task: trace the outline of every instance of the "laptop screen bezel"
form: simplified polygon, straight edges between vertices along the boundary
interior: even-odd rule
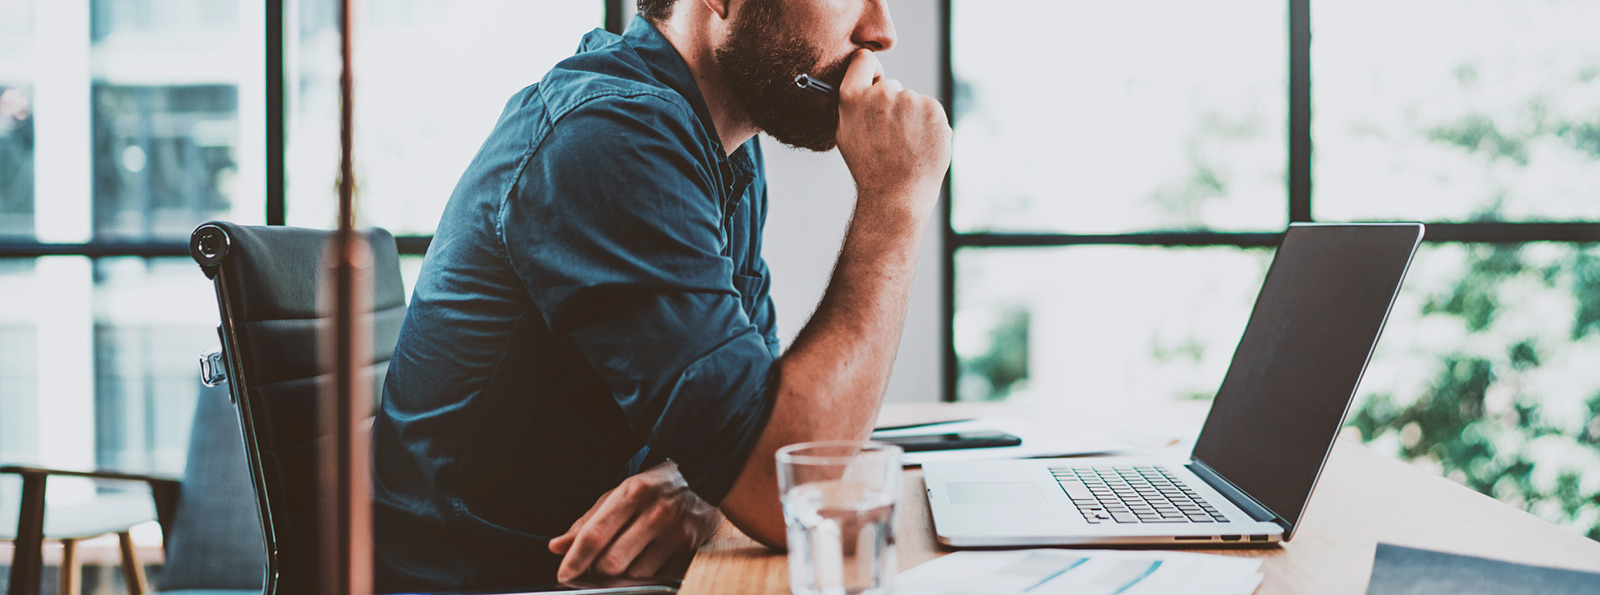
[[[1340,428],[1347,419],[1365,373],[1370,366],[1372,354],[1381,338],[1425,233],[1425,225],[1417,222],[1393,222],[1384,223],[1292,223],[1284,233],[1284,240],[1297,229],[1336,227],[1406,227],[1414,229],[1415,236],[1384,313],[1345,403],[1340,419]],[[1320,459],[1309,490],[1294,515],[1294,521],[1256,498],[1192,451],[1191,460],[1207,470],[1201,476],[1208,479],[1208,475],[1228,484],[1220,492],[1231,497],[1239,496],[1249,500],[1247,510],[1251,506],[1266,511],[1273,516],[1272,521],[1284,527],[1283,541],[1290,540],[1303,517],[1318,484],[1339,433],[1335,431],[1330,437]],[[1279,260],[1275,254],[1273,265],[1269,269],[1257,298],[1257,308]],[[1216,411],[1215,402],[1202,428],[1209,427],[1209,422]],[[1203,431],[1196,441],[1196,447],[1205,440]],[[1213,431],[1232,431],[1238,428],[1217,428]],[[1245,336],[1241,330],[1241,342]],[[1280,248],[1284,242],[1280,239]]]

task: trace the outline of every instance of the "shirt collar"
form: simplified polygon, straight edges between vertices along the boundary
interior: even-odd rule
[[[630,23],[623,35],[623,39],[647,64],[654,78],[676,91],[686,99],[718,148],[719,154],[723,152],[720,137],[717,132],[707,104],[689,67],[677,50],[653,24],[644,18],[635,17]]]
[[[723,146],[708,107],[691,70],[677,50],[653,24],[645,18],[634,17],[621,38],[646,64],[654,78],[683,96],[692,108],[715,147],[715,154],[719,163],[727,163],[737,177],[746,182],[755,176],[757,148],[752,148],[758,141],[756,136],[740,147],[730,157]],[[596,49],[608,39],[617,39],[609,35],[591,35],[584,40],[581,50]]]

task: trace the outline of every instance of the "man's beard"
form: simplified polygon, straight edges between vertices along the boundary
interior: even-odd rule
[[[848,56],[832,64],[821,65],[821,51],[785,27],[782,16],[782,0],[746,0],[725,44],[714,51],[715,62],[735,99],[754,125],[787,145],[822,152],[835,148],[838,122],[837,101],[799,89],[793,81],[798,74],[809,74],[838,86],[849,64]]]

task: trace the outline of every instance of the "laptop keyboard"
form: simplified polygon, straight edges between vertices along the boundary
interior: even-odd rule
[[[1154,466],[1087,466],[1083,467],[1051,467],[1052,473],[1088,523],[1202,523],[1225,522],[1226,518],[1214,507],[1205,501],[1192,489],[1163,468]]]

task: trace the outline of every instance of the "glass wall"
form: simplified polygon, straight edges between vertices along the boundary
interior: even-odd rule
[[[1477,223],[1466,242],[1428,243],[1418,256],[1357,397],[1350,430],[1378,450],[1407,460],[1600,540],[1600,255],[1595,245],[1540,241],[1538,222],[1600,222],[1600,45],[1593,42],[1600,3],[1431,0],[1398,4],[1373,0],[1194,3],[1153,0],[1110,6],[1084,2],[953,0],[951,15],[956,151],[952,192],[953,345],[957,399],[1209,399],[1226,368],[1271,255],[1251,233],[1281,230],[1290,211],[1285,163],[1312,165],[1311,221],[1419,220],[1435,224]],[[1289,7],[1311,8],[1311,153],[1289,154]],[[1203,249],[1142,245],[1156,231],[1165,243],[1211,245]]]
[[[33,260],[19,259],[0,259],[0,461],[29,461],[38,460],[39,436],[37,424],[29,422],[38,419],[39,343],[37,324],[26,313],[32,310],[36,286]]]
[[[32,0],[0,0],[0,241],[10,238],[31,237],[34,233],[34,154],[35,148],[33,82],[33,72],[26,66],[32,62],[34,22]]]
[[[1320,219],[1406,219],[1483,222],[1600,221],[1600,51],[1588,23],[1600,22],[1600,4],[1554,0],[1472,2],[1436,0],[1398,4],[1364,0],[1311,3],[1316,36],[1313,48],[1315,214]],[[1600,284],[1600,254],[1591,244],[1444,244],[1423,249],[1374,364],[1352,421],[1372,445],[1600,540],[1600,368]]]
[[[356,73],[354,94],[358,222],[386,228],[397,235],[431,235],[454,186],[514,93],[538,80],[557,62],[573,54],[584,34],[603,25],[604,3],[512,0],[407,0],[369,3],[357,12],[353,42]],[[289,38],[296,43],[288,61],[290,98],[287,217],[290,226],[327,227],[334,225],[337,212],[338,90],[339,58],[336,4],[333,0],[292,0],[290,10],[299,14]]]
[[[1600,365],[1600,269],[1600,246],[1541,242],[1518,245],[1448,244],[1427,246],[1420,252],[1373,360],[1349,422],[1374,449],[1400,457],[1600,540],[1600,487],[1594,484],[1600,469]]]
[[[265,4],[255,0],[0,0],[0,462],[177,474],[183,470],[189,426],[199,392],[197,355],[217,348],[215,299],[210,284],[188,257],[157,255],[185,242],[196,225],[216,218],[252,225],[266,222]],[[603,1],[567,2],[405,0],[357,3],[359,222],[388,227],[398,235],[430,234],[452,187],[510,97],[576,48],[582,35],[603,24]],[[291,224],[327,228],[334,224],[338,110],[338,49],[334,0],[285,1],[289,180],[286,204]],[[93,489],[60,481],[50,497],[78,498]],[[420,257],[406,256],[402,264],[409,285],[420,265]],[[35,257],[40,242],[68,254]],[[107,250],[132,256],[97,256]]]
[[[1600,43],[1595,43],[1594,24],[1600,22],[1600,3],[1555,0],[1495,1],[1429,0],[1397,3],[1374,0],[1312,2],[1316,34],[1314,50],[1316,216],[1330,220],[1392,218],[1432,221],[1525,221],[1600,220],[1600,167]]]
[[[1195,3],[1148,0],[1101,2],[1046,0],[954,1],[951,20],[956,117],[952,226],[959,231],[1110,233],[1163,229],[1274,230],[1286,224],[1283,177],[1286,163],[1285,3],[1281,0],[1235,0]],[[1023,33],[1016,28],[1024,20],[1048,34]]]
[[[31,237],[34,233],[34,169],[33,165],[34,141],[31,89],[14,82],[9,86],[0,81],[0,238]]]
[[[262,180],[263,76],[262,13],[258,3],[244,0],[0,0],[0,242],[45,242],[90,246],[101,243],[184,242],[195,225],[215,217],[256,224],[264,221]],[[94,258],[70,255],[22,258],[0,254],[0,445],[0,461],[80,468],[111,467],[137,472],[181,473],[190,417],[199,388],[194,365],[197,354],[215,348],[216,312],[207,285],[187,258]],[[64,497],[84,492],[67,481]]]
[[[1056,248],[978,249],[959,251],[956,263],[957,292],[954,341],[961,368],[959,400],[993,400],[1011,397],[1039,400],[1116,400],[1121,402],[1154,404],[1173,399],[1209,399],[1223,378],[1273,251],[1230,247],[1173,249],[1143,246],[1072,246]]]

